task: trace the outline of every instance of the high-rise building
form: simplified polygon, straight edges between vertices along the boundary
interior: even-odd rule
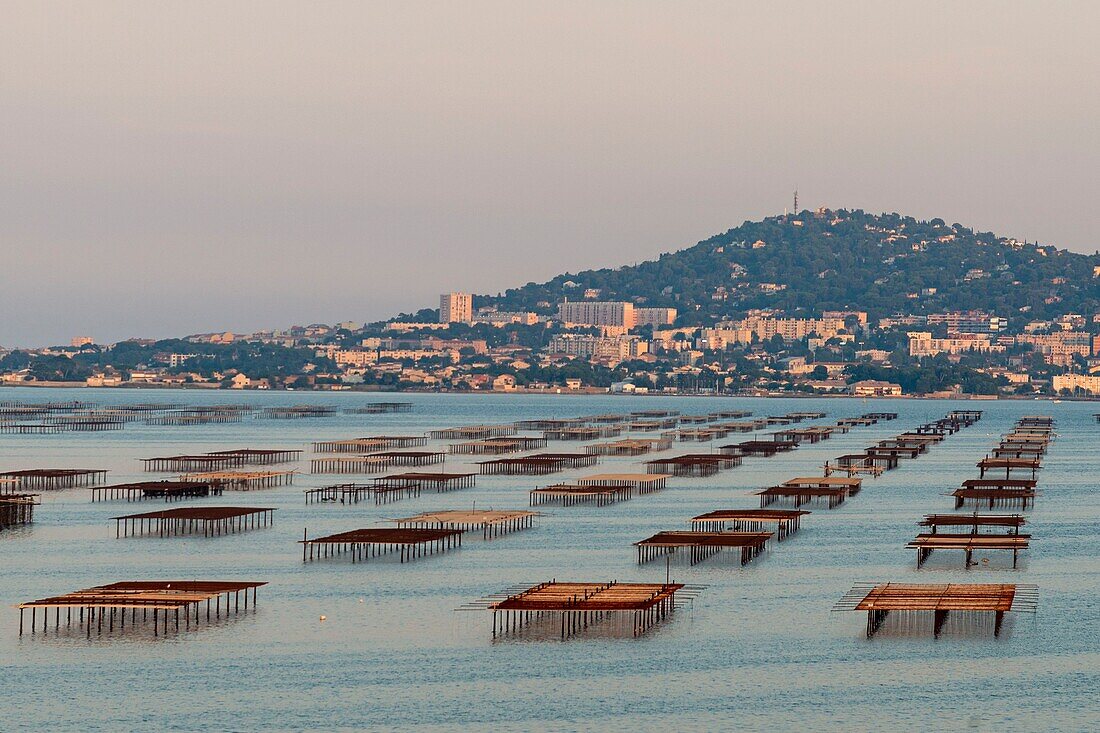
[[[588,359],[608,359],[618,362],[648,353],[648,343],[635,336],[602,337],[571,334],[562,334],[552,338],[549,345],[549,353],[570,355]]]
[[[453,292],[440,295],[440,314],[439,319],[440,323],[471,323],[473,314],[472,294]]]
[[[648,325],[656,327],[671,325],[675,321],[678,311],[674,308],[644,307],[644,308],[634,308],[635,318],[635,326],[641,326]]]
[[[612,327],[628,330],[635,326],[635,313],[633,304],[628,302],[578,301],[565,301],[559,304],[559,320],[563,323],[569,325]]]

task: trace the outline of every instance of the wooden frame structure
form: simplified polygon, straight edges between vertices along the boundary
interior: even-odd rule
[[[544,437],[505,436],[452,444],[448,445],[448,452],[452,454],[479,455],[495,455],[541,449],[546,447],[548,440]]]
[[[908,444],[921,441],[928,445],[932,445],[944,441],[945,435],[941,433],[925,433],[913,431],[908,431],[896,435],[893,440],[904,444]]]
[[[173,411],[160,415],[152,415],[144,418],[144,424],[152,426],[185,426],[211,424],[220,424],[239,423],[243,421],[243,413],[238,411],[213,412],[209,411],[196,412],[192,410]]]
[[[947,419],[966,421],[973,424],[981,420],[984,413],[982,410],[953,410],[947,414]]]
[[[790,418],[796,421],[821,419],[827,416],[827,413],[818,411],[798,411],[786,413],[786,417]]]
[[[900,435],[893,438],[881,441],[876,444],[876,449],[880,449],[906,451],[912,454],[910,457],[917,457],[928,452],[929,448],[936,441],[926,439],[927,436],[923,436],[906,438]]]
[[[201,616],[201,606],[205,602],[205,621],[221,617],[223,596],[226,616],[232,611],[235,615],[240,612],[243,591],[244,611],[248,611],[249,591],[252,590],[252,606],[256,609],[256,590],[267,582],[173,580],[169,581],[123,581],[19,604],[20,618],[20,636],[24,631],[24,612],[31,609],[31,634],[37,632],[37,610],[43,609],[42,632],[46,632],[49,622],[49,611],[54,609],[54,629],[61,630],[61,609],[66,611],[65,625],[71,627],[76,609],[78,627],[86,627],[89,639],[93,625],[102,633],[105,619],[110,633],[115,630],[116,620],[120,632],[126,629],[126,612],[130,611],[130,629],[146,624],[151,610],[154,634],[168,633],[170,613],[174,614],[176,632],[180,629],[181,610],[186,630],[190,629],[193,615],[197,627]]]
[[[834,428],[817,426],[803,426],[805,427],[790,428],[772,433],[775,440],[783,442],[807,443],[814,444],[831,438]]]
[[[555,430],[582,426],[589,422],[615,423],[621,421],[617,419],[613,420],[589,420],[582,417],[576,418],[546,418],[526,419],[515,421],[512,425],[518,431],[522,430],[535,431]]]
[[[571,469],[588,467],[598,462],[598,455],[586,453],[542,453],[528,456],[505,458],[477,462],[479,473],[483,475],[545,475]]]
[[[431,451],[427,450],[413,451],[388,451],[355,456],[339,455],[331,455],[310,459],[310,474],[363,474],[376,473],[394,467],[418,467],[445,463],[447,453],[443,451]]]
[[[765,427],[765,425],[750,421],[750,422],[729,421],[720,423],[728,433],[750,433],[761,428]]]
[[[399,449],[424,446],[428,443],[426,436],[372,436],[368,437],[331,441],[317,441],[312,443],[312,450],[316,453],[367,453],[391,449]]]
[[[594,415],[584,419],[585,422],[589,422],[597,424],[620,423],[624,423],[629,421],[629,416],[625,414],[616,414],[607,413],[603,414]]]
[[[721,410],[710,413],[719,419],[740,419],[752,416],[752,411],[740,410]]]
[[[625,429],[629,432],[652,432],[676,428],[679,421],[675,418],[632,420],[624,425]]]
[[[24,490],[41,491],[60,490],[95,486],[105,481],[108,471],[100,469],[25,469],[0,473],[0,490],[7,492],[20,492]]]
[[[242,457],[244,465],[273,465],[298,461],[303,453],[301,449],[236,449],[232,450],[211,451],[209,455],[236,455]]]
[[[669,449],[672,447],[673,441],[668,437],[654,438],[626,439],[604,443],[596,443],[585,447],[586,452],[597,455],[606,456],[637,456]]]
[[[598,507],[606,506],[616,502],[632,498],[635,487],[628,485],[604,484],[558,484],[534,489],[529,492],[529,502],[531,506],[536,506],[550,504],[558,504],[565,507],[588,503],[593,503]]]
[[[751,440],[729,445],[720,446],[718,451],[730,455],[765,457],[773,457],[779,453],[792,451],[798,448],[798,442],[771,440]]]
[[[213,506],[209,507],[187,507],[113,517],[116,522],[116,538],[156,534],[160,537],[176,536],[202,533],[205,537],[210,537],[269,526],[273,523],[274,508]]]
[[[645,462],[647,471],[651,473],[693,477],[705,477],[713,475],[719,471],[736,467],[742,465],[742,457],[738,455],[732,455],[724,453],[712,454],[690,454],[654,459]]]
[[[951,492],[955,500],[954,508],[959,509],[968,504],[979,506],[987,505],[990,510],[998,506],[1008,507],[1020,506],[1024,511],[1034,504],[1036,496],[1036,481],[1032,479],[970,479],[963,481],[962,487]]]
[[[127,421],[116,417],[112,418],[78,415],[63,415],[61,416],[51,416],[44,419],[45,424],[57,426],[63,431],[76,432],[96,432],[123,429]]]
[[[708,442],[717,438],[725,438],[730,432],[724,429],[713,426],[706,427],[700,427],[680,428],[674,431],[670,434],[679,442]]]
[[[453,548],[461,547],[463,531],[454,529],[428,528],[400,528],[386,527],[358,529],[310,539],[305,529],[303,533],[303,563],[317,559],[332,557],[350,551],[353,564],[395,552],[399,553],[401,564],[420,557],[443,553]]]
[[[683,415],[679,416],[679,423],[682,425],[701,425],[717,421],[719,419],[713,414],[701,414],[699,415]]]
[[[273,488],[280,486],[292,484],[297,471],[293,470],[285,471],[221,471],[190,473],[181,475],[179,481],[203,484],[214,483],[234,491],[244,491]]]
[[[1017,533],[1011,534],[979,534],[975,533],[953,534],[936,532],[920,534],[907,544],[907,548],[917,549],[917,569],[921,567],[934,550],[962,550],[965,555],[965,568],[969,569],[975,565],[972,559],[975,550],[1011,550],[1013,555],[1013,569],[1017,568],[1019,552],[1029,546],[1030,535]]]
[[[716,510],[691,518],[692,529],[710,532],[721,532],[729,530],[740,532],[764,532],[766,528],[774,527],[774,536],[780,542],[800,529],[801,517],[811,512],[802,510],[747,509],[728,509],[724,510]]]
[[[829,509],[835,509],[847,499],[860,491],[862,484],[861,479],[833,477],[803,477],[790,480],[781,485],[771,487],[756,493],[760,496],[761,508],[765,508],[773,503],[780,502],[792,503],[797,507],[823,499]]]
[[[853,418],[841,418],[836,421],[837,426],[850,428],[855,427],[868,427],[877,424],[878,420],[877,418],[867,417],[855,417]]]
[[[64,429],[61,425],[53,425],[46,423],[17,423],[3,422],[0,419],[0,434],[11,435],[55,435],[59,433],[63,433]]]
[[[376,505],[385,504],[407,498],[419,497],[421,492],[421,484],[416,482],[385,486],[371,484],[345,483],[310,489],[305,490],[306,504],[337,502],[347,505],[356,504],[370,496]]]
[[[783,486],[791,487],[810,488],[833,488],[838,487],[847,489],[850,496],[858,493],[862,485],[862,480],[857,478],[825,477],[814,477],[797,477],[784,482]]]
[[[430,512],[424,512],[414,516],[392,520],[401,528],[430,528],[454,530],[463,532],[480,531],[484,540],[531,528],[536,517],[541,516],[538,512],[523,510],[441,510]]]
[[[827,477],[835,473],[841,473],[849,477],[860,475],[880,476],[888,470],[892,470],[898,466],[898,459],[890,454],[875,454],[868,453],[849,454],[841,455],[830,461],[826,461],[824,468],[824,473]]]
[[[409,402],[372,402],[361,407],[349,408],[344,409],[344,414],[383,414],[406,413],[412,412],[413,407],[413,403]]]
[[[992,458],[1010,458],[1039,459],[1046,453],[1046,448],[1045,444],[1028,443],[1020,442],[1003,442],[991,451]]]
[[[328,406],[314,405],[296,405],[294,406],[279,406],[262,408],[259,413],[259,417],[265,419],[290,419],[321,418],[330,417],[336,414],[336,408]]]
[[[91,501],[124,500],[130,502],[148,499],[162,499],[167,502],[223,494],[223,485],[218,481],[172,480],[136,482],[95,487],[91,489]]]
[[[692,566],[724,551],[740,551],[740,566],[746,565],[762,553],[766,548],[766,543],[772,536],[772,532],[673,531],[663,531],[643,540],[636,542],[638,564],[643,564],[659,557],[677,554],[679,550],[688,549],[690,556],[689,561]]]
[[[514,435],[517,431],[514,425],[510,424],[503,425],[485,425],[467,426],[448,428],[430,431],[428,435],[431,439],[440,440],[475,440]]]
[[[21,493],[23,494],[0,494],[0,531],[9,527],[29,524],[33,522],[33,510],[39,503],[39,494]]]
[[[212,471],[243,467],[245,463],[245,456],[238,454],[232,453],[223,455],[204,454],[194,455],[182,455],[141,459],[146,472],[183,472]]]
[[[990,458],[986,457],[977,463],[979,470],[979,478],[985,478],[987,473],[997,470],[1004,469],[1006,479],[1011,478],[1013,471],[1030,473],[1032,480],[1036,477],[1038,471],[1041,467],[1041,461],[1037,458]]]
[[[619,436],[622,432],[622,428],[617,424],[600,424],[598,425],[590,425],[570,426],[544,430],[542,435],[546,440],[559,441],[576,441],[581,442]]]
[[[583,486],[609,486],[629,487],[641,495],[652,493],[664,489],[668,478],[672,478],[672,474],[636,473],[603,473],[590,475],[577,480],[577,484]]]
[[[935,534],[940,526],[949,527],[969,527],[972,534],[978,534],[982,528],[994,528],[1007,529],[1009,534],[1019,534],[1020,528],[1024,526],[1027,522],[1026,518],[1021,514],[1002,515],[980,514],[975,512],[971,514],[928,514],[917,524],[929,529],[930,533]]]
[[[833,611],[867,611],[866,635],[869,639],[880,629],[889,614],[914,615],[933,614],[933,635],[938,638],[950,614],[988,617],[991,613],[994,618],[994,636],[999,636],[1005,614],[1011,612],[1035,612],[1038,603],[1037,588],[1032,585],[994,584],[910,584],[883,583],[879,584],[863,584],[853,587],[834,607]]]
[[[899,461],[903,459],[915,459],[927,448],[918,446],[907,446],[891,444],[891,441],[883,441],[875,446],[870,447],[866,449],[866,454],[872,456],[880,456],[891,457]]]
[[[392,474],[374,479],[372,485],[377,488],[399,488],[415,484],[427,488],[432,488],[438,493],[466,488],[475,486],[477,473],[405,472],[398,474]]]
[[[633,619],[632,634],[635,638],[671,616],[677,607],[676,597],[686,586],[676,583],[657,584],[609,582],[605,583],[561,582],[554,580],[529,587],[514,593],[487,599],[474,605],[471,609],[482,607],[493,612],[493,637],[520,632],[525,628],[556,617],[560,622],[560,639],[566,639],[608,620],[618,627],[625,627],[626,620]]]

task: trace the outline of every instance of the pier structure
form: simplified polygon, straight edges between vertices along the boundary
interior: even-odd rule
[[[43,468],[10,471],[0,473],[0,492],[14,493],[26,490],[35,491],[49,491],[89,487],[103,483],[109,471],[101,469],[73,469]]]
[[[677,594],[693,595],[697,590],[679,583],[626,583],[615,581],[603,583],[581,582],[562,582],[554,580],[515,590],[509,589],[500,594],[469,604],[461,610],[490,610],[493,615],[493,638],[534,634],[551,630],[563,640],[581,634],[590,629],[602,628],[605,632],[617,635],[627,633],[635,637],[643,635],[652,627],[673,617],[677,606]]]
[[[169,480],[114,484],[91,488],[91,501],[124,500],[130,502],[151,499],[161,499],[167,502],[223,494],[223,485],[216,481]]]
[[[781,542],[800,528],[801,518],[811,512],[802,510],[754,509],[722,509],[695,516],[691,520],[692,528],[699,531],[714,532],[728,531],[761,533],[771,529],[777,540]]]
[[[32,523],[34,507],[39,505],[39,495],[27,493],[13,494],[0,494],[0,531],[10,527],[26,525]]]
[[[312,448],[315,453],[369,453],[386,450],[419,447],[426,445],[428,439],[424,436],[392,436],[380,435],[375,436],[333,441],[317,441],[312,444]]]
[[[207,538],[269,526],[273,523],[274,508],[209,506],[179,508],[113,517],[116,524],[116,538],[154,535],[161,537],[201,534]]]
[[[180,631],[182,619],[185,630],[190,630],[193,622],[197,628],[202,618],[206,621],[240,613],[248,611],[250,590],[252,606],[256,610],[256,590],[266,582],[177,580],[165,581],[142,580],[118,582],[19,604],[20,617],[19,634],[23,634],[28,609],[31,634],[44,633],[50,628],[50,611],[53,611],[53,628],[56,632],[74,625],[86,629],[86,636],[90,638],[94,626],[98,635],[105,630],[110,633],[147,628],[151,619],[154,637],[169,633],[171,622],[173,631]],[[41,610],[41,627],[37,621]]]
[[[452,529],[428,528],[363,528],[310,539],[307,531],[303,531],[303,562],[333,557],[349,552],[353,563],[360,562],[392,553],[398,553],[400,562],[405,563],[421,557],[444,553],[452,549],[461,547],[463,531]]]
[[[644,564],[656,558],[677,554],[684,550],[688,553],[691,566],[723,552],[740,552],[740,566],[746,565],[761,554],[766,548],[767,541],[772,537],[772,532],[692,531],[663,531],[635,543],[638,564]]]
[[[429,528],[455,530],[468,533],[480,531],[484,541],[533,527],[535,519],[541,515],[537,512],[525,510],[474,510],[444,510],[422,513],[414,516],[391,520],[401,528]]]
[[[392,485],[349,483],[338,484],[304,490],[306,504],[321,503],[339,503],[345,505],[357,504],[368,499],[373,500],[376,505],[386,504],[403,499],[419,497],[422,489],[421,482],[397,482]]]
[[[956,618],[961,631],[976,631],[987,627],[991,620],[993,636],[999,636],[1006,614],[1014,612],[1035,613],[1038,602],[1037,588],[1033,585],[1011,584],[921,584],[881,583],[856,585],[834,607],[833,611],[865,611],[867,615],[866,635],[869,639],[881,630],[889,616],[900,616],[899,626],[908,631],[920,618],[927,625],[929,620],[933,636],[939,638],[950,618]]]

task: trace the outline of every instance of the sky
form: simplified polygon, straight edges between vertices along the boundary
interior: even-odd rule
[[[84,334],[103,344],[130,337],[166,337],[225,330],[241,332],[315,322],[366,321],[437,305],[440,291],[488,293],[582,269],[635,263],[788,208],[797,186],[801,205],[902,212],[1091,253],[1099,247],[1094,183],[1100,164],[1100,91],[1094,75],[1100,66],[1100,2],[614,2],[368,2],[63,2],[6,0],[0,29],[0,346],[54,345]]]

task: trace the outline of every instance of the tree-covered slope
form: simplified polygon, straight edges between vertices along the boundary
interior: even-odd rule
[[[582,299],[586,289],[599,289],[599,300],[632,300],[640,305],[677,307],[684,326],[738,316],[751,309],[770,308],[808,316],[829,309],[861,309],[876,317],[900,313],[922,313],[975,308],[1018,320],[1044,319],[1065,313],[1091,314],[1100,310],[1100,280],[1093,276],[1100,257],[1025,243],[938,220],[922,221],[896,214],[871,215],[863,211],[802,212],[745,224],[687,248],[638,265],[563,274],[545,283],[531,283],[496,297],[478,298],[478,305],[492,304],[504,309],[546,310],[564,298]]]

